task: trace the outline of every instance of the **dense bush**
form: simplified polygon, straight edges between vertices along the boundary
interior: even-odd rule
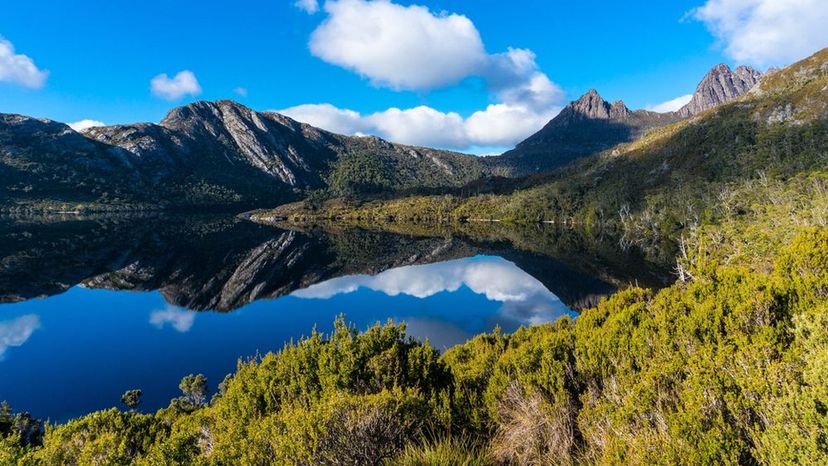
[[[828,390],[828,228],[805,227],[774,255],[769,270],[758,270],[745,261],[730,263],[688,262],[689,279],[657,292],[638,289],[623,290],[575,319],[522,329],[508,336],[497,331],[476,337],[439,355],[430,345],[406,338],[403,326],[389,323],[358,333],[339,319],[331,336],[316,334],[259,359],[241,362],[235,374],[222,383],[217,395],[205,405],[197,375],[182,381],[184,395],[193,397],[184,410],[174,405],[151,415],[110,410],[93,413],[63,425],[47,426],[42,439],[6,408],[1,418],[0,458],[7,463],[34,464],[415,464],[439,459],[446,464],[490,464],[661,463],[668,464],[823,463],[828,460],[828,409],[824,406]],[[731,227],[743,233],[751,230],[746,223]]]

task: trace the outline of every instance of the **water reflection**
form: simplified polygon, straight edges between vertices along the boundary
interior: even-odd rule
[[[304,298],[328,298],[336,294],[352,292],[361,287],[383,292],[388,295],[393,296],[401,293],[420,298],[424,298],[443,291],[455,291],[461,286],[467,286],[476,293],[485,295],[488,299],[498,301],[524,301],[533,295],[552,295],[540,282],[510,262],[498,257],[488,257],[483,256],[470,259],[461,259],[432,264],[398,267],[373,276],[365,275],[356,275],[337,278],[313,285],[305,289],[296,291],[292,295]]]
[[[434,264],[407,266],[391,269],[373,276],[365,275],[355,275],[336,278],[293,292],[292,296],[308,299],[327,299],[339,294],[353,293],[361,288],[382,292],[389,296],[403,294],[419,298],[426,298],[442,292],[454,292],[464,286],[477,294],[485,296],[487,300],[502,303],[498,313],[502,318],[507,319],[516,326],[537,324],[549,321],[562,315],[568,311],[565,305],[539,281],[512,263],[500,257],[479,256],[471,258],[452,260]],[[417,319],[406,319],[410,322]]]
[[[40,319],[38,315],[29,314],[7,321],[0,321],[0,359],[2,361],[8,348],[22,346],[36,330],[40,328]]]
[[[194,323],[196,315],[195,313],[172,305],[167,305],[164,309],[152,311],[149,317],[149,323],[158,328],[163,329],[168,324],[179,333],[185,333],[190,330]]]
[[[589,305],[627,283],[655,286],[664,283],[662,269],[634,251],[619,251],[615,243],[563,230],[539,228],[524,231],[486,230],[447,232],[418,231],[403,234],[355,229],[276,229],[225,216],[161,216],[142,218],[100,218],[57,221],[0,222],[0,304],[0,345],[0,396],[17,408],[58,421],[115,405],[125,390],[140,387],[144,392],[143,409],[152,410],[164,406],[178,393],[177,383],[185,374],[203,372],[214,385],[235,368],[237,359],[276,350],[316,328],[327,333],[340,313],[361,329],[389,319],[406,323],[409,334],[443,349],[498,326],[508,333],[521,326],[550,321]]]
[[[666,281],[665,267],[650,263],[635,251],[619,251],[616,242],[599,240],[552,228],[521,231],[494,231],[407,235],[359,230],[329,231],[285,231],[229,217],[162,217],[145,219],[100,219],[54,222],[0,222],[0,304],[59,294],[78,284],[93,289],[140,291],[160,291],[168,304],[192,310],[232,311],[260,299],[272,299],[309,287],[304,293],[324,293],[325,287],[369,286],[423,297],[437,289],[446,290],[463,284],[506,303],[508,295],[521,296],[534,293],[539,283],[573,310],[589,306],[624,284],[635,282],[645,286],[662,286]],[[406,275],[413,272],[399,267],[445,262],[478,255],[500,256],[513,263],[524,274],[504,273],[503,264],[484,261],[466,271],[446,264],[411,281]],[[486,279],[502,273],[495,289]],[[364,276],[324,284],[329,280],[351,275]],[[368,279],[391,268],[397,271]],[[512,311],[518,314],[530,312],[525,308]]]

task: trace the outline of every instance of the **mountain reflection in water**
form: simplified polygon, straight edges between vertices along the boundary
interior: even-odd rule
[[[133,388],[144,389],[144,410],[164,407],[177,391],[177,383],[184,374],[204,372],[214,387],[241,359],[281,348],[284,343],[308,334],[313,327],[329,332],[337,315],[343,314],[360,329],[388,319],[407,323],[407,332],[442,349],[499,326],[505,331],[558,319],[591,304],[621,286],[636,282],[645,286],[662,286],[670,275],[635,251],[620,251],[613,241],[602,242],[564,230],[537,228],[522,231],[485,229],[457,232],[410,232],[405,234],[349,229],[314,228],[303,231],[266,227],[228,216],[198,216],[153,215],[140,218],[41,219],[36,221],[0,220],[0,304],[0,397],[19,409],[58,421],[117,404],[121,392]]]

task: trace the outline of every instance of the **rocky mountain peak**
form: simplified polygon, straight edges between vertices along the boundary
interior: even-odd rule
[[[632,112],[620,99],[611,104],[602,98],[595,89],[591,89],[579,98],[568,105],[566,112],[561,112],[566,116],[575,116],[583,118],[603,120],[618,119],[624,119],[629,117]]]
[[[699,84],[690,102],[676,112],[682,117],[688,117],[731,100],[747,92],[758,83],[762,76],[762,73],[750,67],[740,66],[733,70],[726,64],[718,64],[709,71]]]
[[[615,100],[610,107],[609,115],[610,119],[623,119],[629,117],[631,112],[629,108],[625,104],[622,100]]]
[[[216,101],[198,101],[170,110],[160,124],[170,128],[184,128],[196,125],[207,126],[220,125],[224,126],[232,122],[248,122],[258,126],[259,113],[241,104],[231,100],[220,100]],[[295,122],[285,117],[278,122],[289,126]]]
[[[567,107],[577,115],[593,119],[607,119],[610,117],[609,113],[610,107],[609,103],[602,98],[595,89],[591,89],[577,100],[570,103]]]

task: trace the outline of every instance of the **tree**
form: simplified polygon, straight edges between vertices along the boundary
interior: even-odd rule
[[[179,387],[184,395],[184,399],[193,407],[199,407],[204,405],[207,399],[208,387],[206,377],[202,374],[195,375],[191,374],[184,377],[180,382]]]
[[[0,405],[0,438],[7,436],[11,433],[14,425],[14,419],[12,411],[9,405],[5,400]]]
[[[121,397],[121,402],[129,408],[129,409],[134,411],[137,408],[141,401],[142,394],[142,390],[138,389],[127,390]]]

